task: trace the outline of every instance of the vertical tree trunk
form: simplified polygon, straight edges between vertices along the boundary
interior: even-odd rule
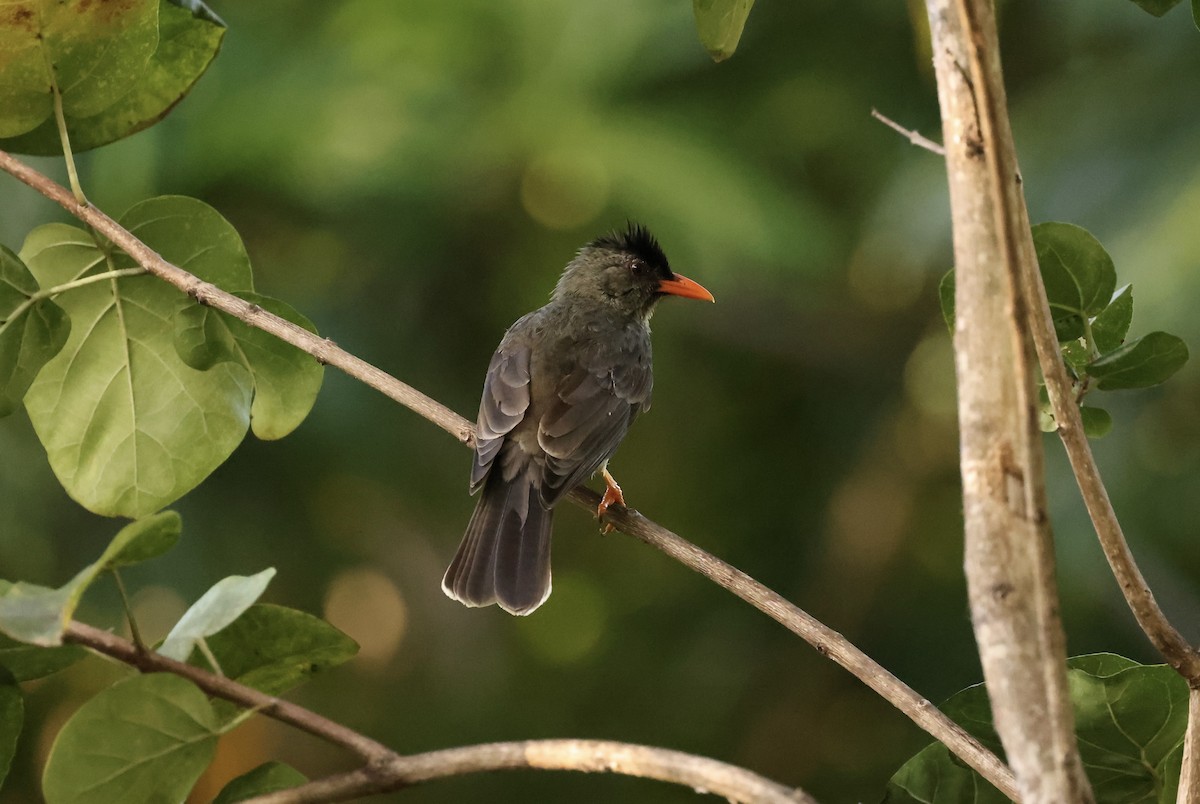
[[[1041,436],[1037,423],[1033,349],[1021,285],[1021,262],[1035,260],[1007,116],[991,0],[927,0],[952,205],[956,282],[955,344],[966,544],[966,566],[972,618],[995,722],[1024,802],[1089,802],[1093,798],[1078,755],[1066,682],[1064,638],[1058,612],[1052,537],[1046,514]]]

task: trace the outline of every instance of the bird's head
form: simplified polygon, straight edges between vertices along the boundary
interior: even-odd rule
[[[666,295],[713,301],[713,295],[696,282],[672,271],[658,242],[644,226],[630,223],[624,231],[615,231],[597,238],[583,247],[564,271],[552,297],[607,305],[629,315],[650,316],[657,301]]]

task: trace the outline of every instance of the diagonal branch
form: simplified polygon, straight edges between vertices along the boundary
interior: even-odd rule
[[[606,741],[561,739],[475,745],[404,756],[377,742],[302,707],[202,669],[140,648],[126,639],[73,620],[64,633],[64,642],[81,645],[130,665],[143,672],[168,672],[184,677],[205,692],[259,712],[355,752],[366,764],[357,770],[254,799],[258,802],[327,802],[401,789],[415,784],[469,773],[518,768],[611,772],[675,783],[721,795],[733,801],[772,804],[816,804],[804,791],[783,786],[745,769],[704,757],[661,748]]]
[[[606,517],[616,528],[643,541],[727,589],[808,642],[821,653],[830,657],[911,719],[1011,799],[1018,797],[1011,772],[996,756],[924,698],[837,633],[751,577],[632,510],[613,505]],[[437,402],[334,344],[198,278],[169,263],[96,207],[78,203],[68,190],[1,150],[0,167],[98,231],[150,272],[201,302],[265,331],[360,380],[441,427],[463,444],[473,445],[474,429],[470,422]],[[571,493],[571,501],[594,512],[600,496],[582,486]]]
[[[784,626],[853,675],[903,713],[1011,799],[1018,799],[1017,789],[1010,770],[978,741],[928,701],[838,633],[753,578],[631,509],[612,507],[606,518],[622,532],[642,540],[739,597]],[[589,489],[579,488],[572,493],[572,500],[594,512],[600,495]]]
[[[238,298],[170,263],[93,205],[79,203],[68,190],[0,149],[0,168],[64,208],[67,212],[93,228],[126,253],[147,271],[189,295],[200,304],[222,311],[311,355],[320,362],[338,368],[437,425],[464,444],[473,444],[473,427],[468,421],[440,403],[339,347],[329,339],[324,339],[247,301]]]

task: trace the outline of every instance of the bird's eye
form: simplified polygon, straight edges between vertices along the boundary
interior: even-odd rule
[[[633,258],[629,260],[628,265],[630,272],[636,277],[644,277],[650,273],[650,268],[646,262],[638,258]]]

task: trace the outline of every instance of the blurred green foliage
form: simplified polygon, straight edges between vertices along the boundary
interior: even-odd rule
[[[920,3],[757,3],[734,59],[715,66],[696,38],[690,5],[682,0],[602,2],[212,2],[229,27],[220,55],[187,99],[160,125],[79,159],[90,200],[114,214],[151,195],[181,193],[204,199],[235,224],[257,269],[257,288],[296,307],[337,343],[472,417],[487,360],[505,326],[545,300],[562,266],[582,242],[630,217],[652,227],[677,268],[712,288],[720,303],[703,311],[664,303],[656,318],[656,405],[634,428],[611,466],[632,505],[759,578],[836,628],[935,702],[980,679],[965,604],[951,350],[937,302],[937,281],[951,265],[943,164],[869,118],[870,107],[936,138],[938,115]],[[179,505],[189,529],[171,555],[122,573],[152,641],[217,577],[278,568],[265,600],[324,614],[361,644],[360,658],[311,682],[295,698],[405,752],[499,739],[582,735],[658,744],[738,762],[829,801],[876,800],[898,766],[928,739],[840,669],[739,601],[623,535],[601,538],[585,512],[563,507],[556,519],[554,597],[531,619],[463,608],[443,597],[437,585],[469,515],[468,454],[431,425],[332,371],[309,419],[283,442],[250,441]],[[1200,119],[1188,77],[1200,69],[1196,31],[1178,8],[1158,21],[1130,3],[1006,1],[999,15],[1014,126],[1032,219],[1075,221],[1095,234],[1138,290],[1138,319],[1200,343],[1190,300],[1199,298]],[[1200,520],[1200,378],[1191,364],[1160,389],[1112,394],[1116,429],[1096,448],[1114,503],[1159,600],[1196,642],[1200,579],[1193,523]],[[57,588],[103,548],[113,525],[77,507],[55,481],[24,413],[0,421],[0,574]],[[1104,565],[1055,439],[1046,437],[1069,652],[1111,651],[1154,662]],[[404,801],[694,801],[691,791],[609,776],[521,773],[439,782],[394,796]],[[40,683],[25,702],[29,720],[0,803],[33,800],[52,734],[81,700],[119,671],[92,659]],[[224,738],[203,794],[273,758],[311,777],[346,768],[350,758],[261,718]],[[61,214],[9,179],[0,177],[0,242],[17,251],[28,230]],[[117,594],[100,583],[79,614],[97,624],[120,626]],[[63,177],[60,161],[35,158],[35,166]]]

